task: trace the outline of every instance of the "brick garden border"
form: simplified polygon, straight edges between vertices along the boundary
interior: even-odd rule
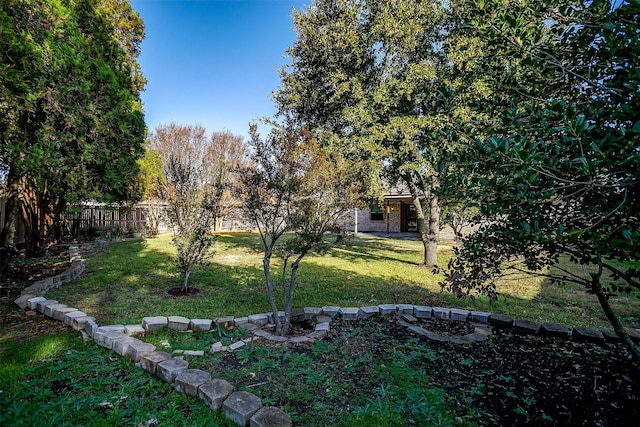
[[[93,317],[77,309],[44,297],[46,292],[78,278],[84,270],[78,247],[73,245],[69,249],[71,267],[63,273],[37,282],[25,289],[15,303],[23,309],[31,309],[65,323],[100,345],[128,358],[138,366],[173,386],[178,391],[191,396],[198,396],[213,410],[221,409],[226,416],[240,426],[263,427],[273,426],[284,427],[293,425],[290,417],[279,408],[263,407],[259,397],[247,392],[234,392],[234,387],[225,380],[212,378],[208,372],[188,368],[189,364],[183,357],[203,355],[202,351],[174,351],[175,357],[163,351],[156,351],[156,347],[139,339],[149,333],[165,328],[180,331],[209,331],[214,325],[219,328],[231,325],[249,330],[251,337],[224,346],[218,341],[211,346],[211,352],[234,351],[260,338],[275,343],[302,343],[325,337],[329,333],[332,320],[339,317],[347,322],[377,316],[395,315],[399,317],[399,323],[415,334],[428,341],[437,343],[472,344],[486,341],[494,329],[508,330],[517,334],[556,337],[568,340],[599,343],[620,341],[613,328],[594,329],[582,327],[569,328],[565,325],[554,323],[540,323],[513,318],[502,314],[406,304],[382,304],[374,306],[341,308],[336,306],[310,307],[296,310],[292,316],[293,320],[315,320],[315,331],[302,336],[284,337],[275,335],[268,331],[274,322],[273,313],[262,313],[239,318],[229,316],[212,319],[190,319],[179,316],[162,316],[144,317],[140,324],[99,326]],[[434,333],[420,326],[421,319],[469,322],[474,328],[474,332],[461,336],[446,336]],[[640,343],[640,330],[627,328],[632,339]],[[284,312],[279,312],[279,316],[284,316]]]

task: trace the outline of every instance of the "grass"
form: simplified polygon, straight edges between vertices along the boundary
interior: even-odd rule
[[[269,311],[261,266],[262,258],[259,240],[256,234],[233,233],[219,235],[216,254],[209,265],[198,267],[191,276],[190,285],[201,290],[198,296],[174,298],[167,294],[167,290],[180,285],[180,278],[172,263],[173,249],[168,236],[148,240],[113,243],[102,253],[86,260],[88,275],[80,280],[50,292],[47,296],[95,315],[99,324],[122,323],[139,323],[142,317],[156,315],[178,315],[193,318],[214,318],[222,316],[242,316]],[[358,236],[348,245],[336,247],[324,255],[312,255],[304,258],[299,271],[295,302],[298,307],[333,305],[345,307],[355,307],[385,303],[406,303],[439,306],[446,306],[501,313],[535,321],[599,327],[608,326],[597,300],[577,285],[552,285],[539,277],[522,277],[502,282],[499,291],[506,297],[491,305],[486,297],[458,301],[453,295],[440,292],[441,276],[420,265],[422,246],[418,241],[379,238],[372,236]],[[614,308],[629,326],[640,326],[640,300],[633,294],[612,299]],[[438,253],[439,265],[446,265],[452,249],[444,243]],[[275,272],[279,268],[275,260]]]
[[[412,337],[389,344],[389,337],[364,322],[363,332],[347,331],[329,343],[321,340],[299,351],[248,345],[234,354],[210,354],[206,352],[214,340],[228,344],[246,335],[242,330],[186,334],[165,330],[144,339],[164,349],[205,350],[205,357],[190,359],[190,368],[203,369],[261,397],[265,405],[282,406],[298,425],[313,426],[334,425],[345,426],[472,425],[476,415],[473,390],[457,394],[431,379],[445,355]],[[83,343],[76,334],[63,333],[17,342],[10,329],[2,328],[0,359],[0,425],[28,425],[31,419],[49,425],[140,425],[156,418],[164,425],[232,425],[218,411],[212,412],[201,401],[173,392],[172,388],[133,366],[127,360],[91,343]],[[210,265],[199,267],[191,276],[190,285],[201,289],[198,296],[174,298],[166,294],[169,288],[180,286],[180,278],[172,263],[173,250],[169,235],[150,240],[113,243],[86,256],[86,276],[46,295],[96,316],[100,325],[138,323],[142,317],[156,315],[180,315],[192,318],[214,318],[227,315],[241,316],[268,311],[261,261],[260,244],[256,234],[224,234],[219,237],[216,254]],[[499,284],[501,292],[509,297],[490,305],[485,297],[461,301],[439,290],[442,277],[419,265],[422,255],[421,242],[362,236],[321,256],[307,256],[300,269],[295,301],[297,306],[361,306],[385,303],[409,303],[496,312],[537,321],[552,321],[569,325],[608,326],[596,300],[574,285],[553,286],[539,278],[524,277]],[[640,304],[636,297],[615,298],[615,308],[628,325],[638,327]],[[450,247],[442,244],[438,262],[445,266],[451,254]]]
[[[175,393],[163,382],[134,367],[125,358],[113,357],[113,353],[91,342],[83,343],[79,335],[64,333],[30,340],[25,346],[3,352],[0,368],[0,408],[0,425],[8,426],[29,425],[88,426],[143,425],[154,418],[162,420],[163,425],[190,425],[233,426],[219,411],[213,412],[198,400],[179,393]],[[9,364],[6,359],[14,359]],[[32,357],[28,361],[24,357]]]

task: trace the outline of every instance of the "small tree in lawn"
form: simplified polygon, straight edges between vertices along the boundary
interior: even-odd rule
[[[173,240],[177,252],[176,261],[182,276],[183,291],[187,291],[188,280],[194,266],[205,262],[210,258],[216,238],[211,232],[219,207],[219,203],[225,188],[228,170],[224,161],[214,155],[204,128],[198,125],[192,126],[184,126],[171,123],[156,128],[155,132],[150,136],[151,147],[159,153],[162,158],[163,171],[165,180],[159,187],[161,196],[168,203],[167,216],[174,233]]]
[[[342,233],[338,223],[350,209],[359,204],[367,189],[368,181],[363,171],[367,169],[336,154],[322,150],[307,131],[298,132],[277,128],[272,131],[265,141],[259,137],[256,126],[252,126],[250,130],[253,166],[240,169],[239,173],[241,185],[238,190],[248,216],[252,219],[259,231],[264,248],[263,267],[270,305],[275,321],[277,334],[286,335],[289,331],[297,275],[300,262],[309,253],[326,251],[339,239]],[[271,261],[274,254],[281,256],[283,263],[279,274],[273,274]],[[282,305],[285,319],[280,319],[275,290],[279,284],[282,295]]]

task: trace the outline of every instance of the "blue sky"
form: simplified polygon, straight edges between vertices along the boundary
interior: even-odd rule
[[[273,115],[276,109],[268,96],[280,85],[277,70],[286,63],[285,51],[295,40],[291,15],[292,6],[301,11],[311,0],[131,0],[132,7],[139,12],[145,23],[146,38],[143,42],[139,62],[148,81],[143,98],[147,125],[151,131],[157,125],[173,121],[183,124],[202,124],[209,132],[225,130],[247,137],[248,125],[254,118]]]

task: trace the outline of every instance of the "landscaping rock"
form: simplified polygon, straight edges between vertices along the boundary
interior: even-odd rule
[[[198,390],[199,386],[212,379],[210,373],[197,369],[187,369],[175,377],[174,387],[178,392],[182,392],[189,396],[198,396]]]
[[[81,317],[77,317],[73,318],[72,323],[71,325],[74,330],[80,331],[84,331],[85,327],[85,324],[89,321],[95,321],[95,318],[91,316],[85,316]]]
[[[159,316],[152,317],[144,317],[142,320],[142,326],[147,333],[160,330],[164,328],[164,327],[168,325],[168,321],[167,317]]]
[[[360,318],[365,319],[370,317],[379,315],[380,314],[380,310],[378,306],[366,306],[360,308],[358,315]]]
[[[358,319],[358,314],[360,310],[359,308],[341,308],[340,310],[343,320],[349,321]]]
[[[285,412],[278,408],[274,407],[263,407],[250,418],[250,427],[290,427],[293,425],[290,417]]]
[[[432,318],[432,307],[426,306],[414,306],[413,314],[416,318],[421,319],[428,319]]]
[[[329,331],[330,329],[330,325],[328,322],[325,322],[321,323],[317,323],[315,327],[315,331]]]
[[[129,345],[137,340],[133,337],[125,335],[112,341],[112,350],[121,356],[125,356],[127,352]]]
[[[134,341],[133,343],[130,343],[126,351],[126,356],[130,358],[134,362],[138,362],[144,355],[152,352],[156,350],[155,346],[151,344],[142,342],[138,342]]]
[[[235,351],[245,346],[246,344],[244,341],[240,340],[241,341],[237,341],[228,346],[228,350],[231,351]]]
[[[268,314],[256,314],[248,316],[249,320],[249,322],[255,325],[259,326],[263,326],[269,323],[269,318]]]
[[[600,343],[606,341],[602,332],[594,329],[583,327],[574,327],[572,331],[572,339],[576,341],[584,341]]]
[[[62,307],[64,308],[59,308],[53,311],[53,319],[58,320],[56,321],[64,322],[64,316],[69,313],[79,311],[77,308],[69,307]]]
[[[97,344],[108,349],[112,349],[113,341],[119,338],[125,337],[127,336],[118,331],[109,330],[107,331],[102,330],[102,328],[98,328],[96,332],[93,337]]]
[[[318,315],[316,318],[316,323],[331,323],[333,320],[334,319],[330,316],[322,314],[323,315]]]
[[[434,319],[446,320],[450,319],[450,314],[451,310],[448,308],[438,307],[434,307],[432,308],[433,314]]]
[[[57,303],[59,304],[54,304],[48,305],[44,308],[44,312],[43,314],[49,317],[53,317],[54,311],[55,310],[68,307],[67,306],[66,304]]]
[[[212,344],[210,350],[211,353],[215,353],[218,352],[223,351],[223,348],[227,349],[226,348],[221,342],[216,342]]]
[[[234,318],[234,325],[237,327],[242,327],[244,328],[249,322],[249,318],[247,317],[241,317],[239,318]]]
[[[35,295],[31,294],[23,294],[15,300],[14,299],[14,303],[18,305],[20,308],[24,310],[24,309],[28,308],[28,303],[30,299],[35,298]]]
[[[488,324],[491,313],[485,312],[475,311],[471,311],[470,315],[471,317],[471,321],[486,324]]]
[[[199,332],[212,330],[211,329],[212,323],[212,319],[191,319],[190,326],[189,324],[189,329]]]
[[[400,316],[400,319],[404,321],[409,323],[413,323],[417,322],[418,319],[412,315],[410,314],[405,313]]]
[[[232,421],[238,425],[245,427],[249,425],[250,419],[262,406],[261,400],[256,396],[250,393],[242,391],[231,393],[231,395],[223,402],[222,408],[225,415]]]
[[[379,314],[382,316],[390,315],[391,314],[395,314],[397,311],[397,306],[394,304],[381,304],[378,306],[379,310]]]
[[[267,313],[269,322],[275,325],[276,320],[275,319],[273,313]],[[278,313],[277,314],[280,321],[283,322],[285,317],[285,312],[283,311],[278,311]]]
[[[244,323],[246,324],[241,324],[240,327],[250,332],[254,331],[260,327],[252,323]]]
[[[204,351],[200,350],[185,350],[183,354],[186,356],[190,356],[199,357],[204,356]]]
[[[95,333],[99,327],[95,321],[88,320],[85,324],[85,332],[92,338],[94,338]]]
[[[168,324],[168,328],[172,330],[181,331],[188,331],[191,320],[181,316],[167,316]]]
[[[46,298],[39,296],[31,298],[28,299],[26,304],[27,308],[31,309],[32,310],[36,310],[37,304],[39,302],[48,300]]]
[[[274,342],[282,343],[283,342],[287,342],[289,338],[272,334],[269,334],[263,337],[263,338],[269,341]]]
[[[76,311],[74,312],[70,312],[65,314],[64,319],[64,323],[70,326],[72,326],[74,321],[74,319],[81,317],[85,317],[88,315],[85,313],[80,311]]]
[[[541,333],[546,336],[559,337],[559,338],[568,339],[571,334],[571,330],[566,326],[561,324],[553,323],[543,323],[541,327]]]
[[[49,305],[59,304],[57,300],[47,300],[41,301],[43,300],[36,302],[36,305],[35,310],[40,313],[44,314],[45,307]]]
[[[177,358],[172,358],[158,363],[156,367],[156,374],[159,378],[167,383],[172,384],[175,382],[175,378],[186,370],[187,370],[189,364],[186,360]]]
[[[488,336],[484,334],[475,332],[463,336],[463,340],[464,339],[472,343],[478,343],[483,342],[488,340]]]
[[[489,318],[489,324],[495,327],[500,328],[511,328],[513,325],[513,318],[509,316],[500,314],[491,314]]]
[[[305,317],[306,320],[310,320],[314,318],[315,318],[322,313],[322,308],[318,307],[305,307],[303,309]]]
[[[527,320],[517,319],[519,320],[515,320],[513,328],[515,333],[519,334],[528,335],[532,335],[537,336],[540,332],[541,326],[539,323]]]
[[[228,329],[234,326],[234,317],[232,316],[226,316],[222,317],[216,318],[214,322],[220,327],[223,328]]]
[[[321,314],[322,314],[332,317],[330,318],[335,318],[335,317],[340,311],[340,307],[336,306],[324,306],[323,305]]]
[[[298,344],[305,343],[309,341],[309,337],[305,335],[301,336],[291,337],[287,340],[293,344]]]
[[[141,368],[150,373],[156,375],[157,365],[162,362],[171,359],[171,355],[165,352],[159,351],[155,351],[148,353],[144,354],[140,359],[139,363]]]
[[[414,307],[412,304],[397,304],[397,310],[398,314],[408,314],[413,315]]]
[[[454,321],[465,322],[469,319],[470,313],[470,312],[466,310],[456,309],[451,309],[450,312],[450,319]]]
[[[140,325],[125,325],[124,330],[124,332],[126,335],[138,338],[143,337],[145,334],[145,329]]]
[[[202,384],[198,389],[198,396],[213,410],[217,410],[222,407],[223,403],[231,394],[234,388],[229,382],[221,379],[212,379]]]
[[[305,320],[306,320],[305,315],[304,309],[302,308],[292,308],[290,318],[292,322],[301,322]]]

